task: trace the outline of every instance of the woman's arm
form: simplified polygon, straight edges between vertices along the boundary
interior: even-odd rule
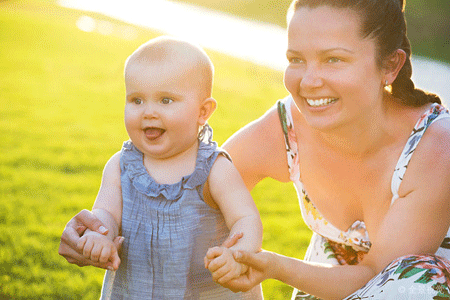
[[[249,266],[249,271],[241,277],[230,281],[222,285],[234,291],[247,291],[263,281],[267,279],[275,279],[283,282],[289,285],[324,299],[342,299],[358,289],[371,279],[375,275],[370,268],[363,266],[334,266],[326,264],[307,262],[264,250],[258,253],[252,253],[244,251],[235,252],[234,256],[237,262],[243,263]]]
[[[396,258],[410,254],[432,254],[436,252],[450,226],[450,162],[450,126],[445,122],[440,122],[429,128],[416,149],[400,188],[399,197],[389,209],[379,224],[372,224],[368,229],[372,242],[372,248],[361,263],[355,266],[334,266],[307,262],[264,251],[257,254],[242,252],[237,253],[237,261],[247,264],[251,267],[247,275],[229,282],[225,286],[235,290],[247,290],[255,285],[268,278],[274,278],[309,293],[325,299],[342,299],[360,288]],[[372,203],[373,210],[376,203]]]
[[[248,190],[252,190],[256,184],[266,177],[270,177],[281,182],[289,182],[289,175],[284,137],[278,115],[276,106],[274,106],[261,117],[242,128],[234,134],[224,143],[223,147],[231,156],[234,164],[238,170]]]

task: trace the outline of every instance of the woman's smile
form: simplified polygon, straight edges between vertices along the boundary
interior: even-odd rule
[[[339,98],[326,98],[314,99],[306,98],[306,102],[307,102],[309,106],[314,107],[324,107],[334,103],[339,100],[337,99]]]

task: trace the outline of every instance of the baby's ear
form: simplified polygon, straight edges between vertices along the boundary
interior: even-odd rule
[[[200,112],[198,121],[201,126],[205,125],[207,121],[212,114],[215,110],[217,106],[217,103],[215,99],[211,98],[206,98],[208,99],[203,100],[200,106]]]

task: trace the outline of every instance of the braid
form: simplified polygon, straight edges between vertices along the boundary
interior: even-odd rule
[[[401,100],[401,102],[407,105],[416,106],[421,106],[427,103],[432,102],[441,103],[440,99],[436,94],[427,93],[420,89],[415,88],[413,81],[411,79],[412,71],[411,58],[411,49],[409,41],[405,33],[401,47],[406,53],[406,60],[404,64],[397,77],[392,84],[392,95],[397,98]]]

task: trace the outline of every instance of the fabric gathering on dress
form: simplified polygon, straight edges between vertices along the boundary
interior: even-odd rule
[[[261,299],[261,290],[259,286],[246,293],[235,293],[215,283],[209,271],[205,269],[203,259],[208,248],[220,245],[228,236],[229,230],[220,211],[209,206],[203,201],[203,189],[211,169],[218,155],[229,156],[212,141],[212,129],[206,124],[199,136],[199,143],[195,171],[190,175],[183,177],[180,182],[173,184],[159,184],[149,175],[143,163],[143,155],[129,140],[123,144],[120,161],[123,203],[122,222],[122,234],[125,239],[122,247],[121,264],[117,271],[106,271],[103,286],[101,299]]]
[[[364,221],[357,221],[345,232],[338,229],[326,220],[315,207],[303,186],[300,174],[298,150],[298,141],[295,134],[291,111],[292,97],[289,96],[277,102],[277,108],[285,138],[290,178],[296,187],[303,220],[313,232],[313,234],[304,259],[308,261],[338,265],[347,265],[358,264],[370,249],[371,243]],[[435,255],[410,255],[399,258],[391,263],[363,287],[344,299],[389,299],[393,300],[410,299],[450,299],[450,233],[450,229]],[[391,184],[392,198],[391,205],[398,197],[398,190],[410,160],[422,136],[431,124],[441,119],[450,117],[449,111],[442,105],[434,103],[418,120],[405,146],[394,170]],[[295,289],[291,299],[320,299],[316,297]]]

